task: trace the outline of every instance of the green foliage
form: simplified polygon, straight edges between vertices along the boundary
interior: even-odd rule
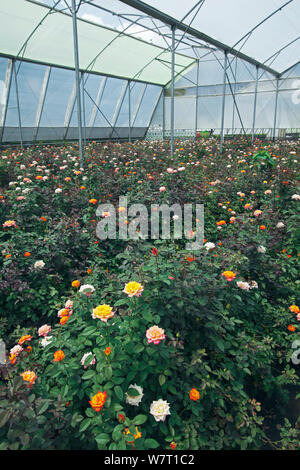
[[[0,223],[14,219],[16,226],[1,230],[0,290],[1,334],[7,345],[7,363],[0,368],[0,449],[119,449],[169,449],[172,441],[178,450],[255,449],[295,449],[299,440],[299,396],[291,403],[299,387],[299,366],[293,363],[294,341],[300,338],[298,318],[288,307],[299,304],[299,235],[296,202],[291,196],[297,192],[296,180],[298,144],[266,146],[254,154],[246,141],[233,141],[222,156],[217,155],[217,141],[177,142],[173,159],[169,156],[167,143],[97,144],[92,142],[86,149],[86,170],[79,172],[77,151],[74,147],[54,148],[44,146],[21,152],[4,152],[8,158],[1,163],[12,184],[4,188],[0,196]],[[186,250],[186,240],[98,240],[95,233],[97,204],[111,202],[118,206],[119,195],[127,195],[129,204],[142,202],[149,209],[153,203],[205,203],[205,239],[215,245],[192,253]],[[160,399],[168,403],[170,413],[158,422],[150,412],[151,404]],[[102,304],[110,305],[115,313],[107,322],[92,318],[93,309]],[[148,343],[145,332],[155,324],[163,329],[166,337],[157,344]],[[141,296],[130,298],[123,292],[125,284],[137,280],[144,288]],[[71,283],[77,279],[96,288],[90,297],[83,295]],[[42,344],[37,330],[45,323],[52,327],[50,344]],[[9,356],[9,351],[27,334],[33,337],[15,358]],[[68,299],[74,302],[67,321],[63,326],[58,315]],[[104,404],[98,412],[89,402],[99,391],[107,394]],[[29,370],[36,374],[36,381],[30,387],[20,375]],[[54,362],[54,353],[61,349],[65,356],[62,361]],[[230,282],[221,274],[231,270],[235,276]],[[189,397],[193,388],[201,395],[195,401]],[[269,173],[256,171],[264,162]],[[46,264],[42,267],[34,267],[39,259]],[[278,165],[274,166],[273,154],[277,156]]]
[[[254,164],[261,168],[263,166],[261,165],[266,165],[268,167],[274,167],[276,163],[275,162],[275,161],[271,156],[268,151],[264,150],[261,150],[252,156],[251,161]]]

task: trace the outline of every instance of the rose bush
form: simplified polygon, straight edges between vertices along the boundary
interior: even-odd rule
[[[174,158],[169,157],[167,142],[152,142],[89,144],[86,149],[86,169],[80,169],[76,148],[43,146],[21,151],[3,151],[1,164],[10,180],[3,180],[0,193],[1,253],[0,279],[1,337],[7,344],[7,362],[1,368],[0,397],[0,449],[226,449],[297,448],[299,440],[298,416],[299,366],[291,361],[294,341],[299,340],[299,247],[297,183],[299,144],[291,142],[251,148],[242,140],[227,145],[222,156],[217,153],[217,140],[176,142]],[[205,203],[205,238],[203,248],[191,253],[185,249],[186,240],[99,240],[96,235],[97,221],[112,217],[108,211],[96,216],[97,204],[111,202],[118,205],[119,195],[127,195],[129,203],[158,204]],[[276,165],[255,165],[251,157],[266,150]]]

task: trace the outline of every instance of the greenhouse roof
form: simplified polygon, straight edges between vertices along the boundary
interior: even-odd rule
[[[194,0],[163,0],[148,0],[144,1],[136,0],[111,0],[109,5],[117,11],[133,12],[137,10],[158,19],[165,18],[162,20],[168,24],[181,24],[184,18],[184,23],[190,26],[188,32],[202,33],[204,42],[206,37],[210,38],[208,42],[223,50],[231,48],[248,57],[247,62],[256,61],[266,67],[270,67],[280,75],[300,61],[299,47],[300,43],[300,30],[299,26],[300,8],[300,2],[296,0],[205,0],[198,1]],[[93,0],[87,3],[102,5],[106,4],[105,0]],[[118,10],[117,5],[123,2],[123,7]],[[186,28],[181,26],[181,32]]]
[[[29,2],[25,0],[11,0],[0,3],[1,26],[0,31],[0,55],[66,68],[74,68],[74,58],[72,24],[72,16],[65,12],[59,11],[36,2]],[[79,50],[79,64],[80,70],[111,76],[160,85],[166,85],[170,80],[172,55],[170,51],[119,31],[112,29],[78,18],[77,22]],[[195,58],[177,53],[175,57],[175,75],[181,74],[195,63]]]
[[[263,6],[260,1],[230,0],[223,2],[219,0],[187,0],[183,2],[165,0],[162,8],[159,0],[140,1],[136,0],[76,0],[79,53],[79,67],[81,71],[165,86],[170,83],[172,62],[170,27],[176,27],[175,79],[194,66],[196,60],[219,51],[226,52],[278,77],[287,69],[299,61],[298,50],[300,35],[295,18],[299,17],[300,11],[299,2],[292,0],[264,0]],[[70,0],[5,0],[0,3],[1,24],[0,35],[0,55],[52,66],[75,69],[74,59],[72,17],[70,13]],[[112,21],[107,21],[106,12],[112,13]],[[97,14],[89,13],[97,7]],[[142,27],[141,35],[135,30]]]

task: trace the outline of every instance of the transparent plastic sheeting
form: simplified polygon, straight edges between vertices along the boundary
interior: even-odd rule
[[[71,70],[18,61],[13,69],[11,59],[0,57],[0,142],[5,143],[13,142],[52,141],[78,138],[77,113],[74,72]],[[162,90],[160,86],[136,82],[130,82],[126,80],[84,73],[81,77],[81,89],[83,136],[88,139],[128,139],[130,134],[132,138],[145,138],[151,117]],[[19,123],[18,101],[19,99],[20,119]],[[10,80],[10,90],[7,88]],[[129,111],[129,97],[130,101],[130,114]]]
[[[199,62],[199,87],[196,86],[196,70],[191,71],[176,82],[175,91],[175,135],[188,137],[195,136],[196,130],[209,130],[213,129],[216,134],[220,133],[222,111],[224,70],[221,61],[215,60],[214,65],[215,74],[211,76],[206,67],[209,62],[211,67],[212,61]],[[278,97],[276,119],[275,118],[277,80],[266,72],[260,72],[257,87],[257,95],[254,133],[267,135],[273,137],[275,123],[275,137],[283,137],[289,133],[300,133],[300,63],[282,75],[278,82]],[[225,135],[230,134],[252,133],[256,82],[256,71],[240,60],[234,60],[227,70],[225,93],[224,130]],[[164,126],[166,136],[170,136],[170,111],[171,105],[170,90],[166,88],[164,98],[160,99],[149,128],[148,137],[161,138]],[[196,121],[196,101],[197,103],[197,124]]]
[[[51,11],[48,7],[23,0],[1,0],[0,7],[1,26],[0,31],[0,54],[30,60],[34,62],[69,68],[74,68],[73,30],[71,15],[57,11]],[[79,66],[81,70],[99,73],[107,75],[161,85],[165,85],[170,81],[171,71],[171,53],[159,47],[109,28],[103,27],[78,18],[77,24],[79,51]],[[187,69],[195,63],[195,59],[181,54],[175,54],[175,71],[176,75]]]
[[[205,0],[195,18],[198,6],[184,20],[187,25],[193,19],[192,26],[207,35],[237,49],[249,56],[271,67],[281,73],[300,60],[299,51],[300,40],[296,40],[299,36],[300,1],[296,0],[290,2],[282,0]],[[146,3],[155,8],[180,20],[197,4],[196,0],[172,0],[167,1],[155,0],[145,0]],[[104,7],[107,0],[95,0]],[[113,2],[119,4],[119,12],[125,7],[119,2]],[[279,54],[275,53],[281,50]]]

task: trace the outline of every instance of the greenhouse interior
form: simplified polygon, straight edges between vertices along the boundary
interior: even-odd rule
[[[132,466],[150,464],[201,465],[204,451],[244,451],[291,451],[300,450],[300,233],[299,229],[300,81],[300,0],[0,0],[0,450],[96,451],[101,464]]]
[[[300,69],[298,53],[299,39],[289,22],[299,14],[297,2],[264,2],[265,17],[253,27],[253,12],[249,17],[244,11],[243,22],[234,30],[235,39],[227,43],[228,27],[221,33],[218,24],[209,24],[208,35],[201,32],[218,3],[214,1],[190,3],[191,8],[181,20],[157,9],[158,2],[123,2],[79,1],[75,6],[77,25],[77,47],[79,82],[77,95],[73,35],[72,6],[62,1],[44,2],[21,0],[2,1],[0,11],[2,20],[0,57],[1,115],[0,131],[2,144],[77,139],[80,124],[82,139],[143,139],[181,137],[194,137],[197,132],[211,130],[218,135],[264,135],[270,138],[291,137],[299,133],[299,91]],[[230,1],[226,9],[233,23],[235,2]],[[277,34],[277,26],[284,30],[285,34]],[[78,101],[81,116],[78,124]],[[258,20],[264,15],[260,12],[257,16]]]

